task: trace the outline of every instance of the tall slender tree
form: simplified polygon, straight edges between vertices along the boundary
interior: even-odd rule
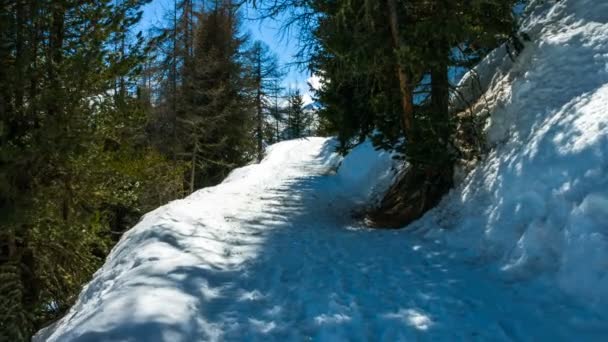
[[[278,142],[282,139],[281,134],[281,128],[284,123],[284,117],[285,111],[281,103],[284,97],[284,88],[281,84],[280,79],[274,78],[270,84],[268,90],[268,96],[269,100],[268,107],[269,117],[270,121],[267,136],[267,140],[272,143]]]
[[[241,166],[253,157],[254,140],[252,136],[253,112],[253,102],[250,97],[250,74],[245,66],[244,45],[245,39],[239,35],[239,25],[238,14],[230,1],[218,1],[199,15],[193,60],[188,70],[184,72],[184,94],[189,94],[183,100],[183,107],[179,114],[181,136],[188,138],[183,150],[190,158],[190,191],[203,186],[217,184],[235,167]]]
[[[264,152],[263,143],[264,145],[264,133],[267,125],[269,112],[272,110],[269,98],[276,85],[282,76],[276,55],[271,52],[267,45],[260,41],[255,41],[247,53],[247,64],[250,70],[254,91],[254,98],[256,114],[255,123],[256,127],[257,157],[258,162],[262,160]]]
[[[287,112],[287,125],[286,129],[289,140],[290,139],[302,138],[310,134],[310,128],[312,124],[312,118],[309,112],[304,110],[304,102],[303,97],[299,90],[294,90],[289,96]]]

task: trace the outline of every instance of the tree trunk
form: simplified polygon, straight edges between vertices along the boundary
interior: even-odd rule
[[[399,175],[398,181],[392,185],[382,200],[379,207],[371,210],[367,213],[366,218],[367,224],[373,227],[391,229],[402,228],[423,216],[426,212],[434,207],[438,204],[442,197],[451,187],[451,183],[444,182],[446,172],[451,175],[451,172],[435,168],[420,167],[412,165],[408,165],[401,175]]]
[[[276,142],[279,142],[280,140],[280,132],[279,121],[278,116],[275,120],[276,126]],[[277,112],[278,114],[278,109]]]
[[[49,76],[49,84],[54,88],[61,88],[57,83],[58,69],[62,61],[63,51],[62,52],[64,37],[64,20],[65,10],[62,3],[60,1],[52,5],[52,19],[51,30],[49,40],[49,53],[50,57],[48,70]],[[52,117],[60,115],[60,108],[59,103],[61,99],[60,94],[52,94],[55,98],[47,102],[48,115]]]
[[[174,0],[173,27],[172,47],[172,51],[171,80],[172,94],[170,95],[171,101],[171,108],[172,134],[173,140],[172,144],[177,146],[178,139],[177,135],[178,135],[177,128],[178,124],[177,113],[177,63],[178,56],[177,55],[177,35],[178,31],[177,14],[178,7],[177,0]],[[177,150],[173,146],[173,160],[177,160]]]
[[[278,97],[278,90],[274,90],[277,91],[275,94],[275,100],[274,104],[275,110],[274,116],[275,114],[276,133],[276,141],[274,141],[278,143],[280,141],[280,137],[279,116]]]
[[[401,95],[402,111],[402,122],[406,138],[409,144],[413,141],[413,135],[414,117],[412,89],[410,84],[411,78],[406,71],[397,54],[401,47],[400,31],[398,21],[398,12],[395,0],[387,0],[389,15],[389,21],[393,44],[394,51],[396,56],[396,60],[395,64],[396,68],[396,73],[398,78]]]
[[[197,160],[196,159],[198,151],[198,138],[195,134],[194,144],[191,161],[191,167],[190,188],[190,193],[194,193],[195,182],[196,168],[196,164]]]
[[[431,71],[431,104],[434,123],[436,127],[438,142],[446,148],[450,137],[449,97],[449,79],[448,74],[449,70],[449,45],[444,40],[440,40],[437,44],[438,57],[438,61]]]
[[[24,73],[27,63],[24,55],[25,51],[25,33],[23,32],[25,28],[25,3],[21,1],[17,1],[16,8],[16,28],[15,57],[16,76],[14,85],[15,93],[15,108],[20,112],[22,109],[24,98],[24,79],[25,81]]]
[[[40,85],[38,73],[38,57],[39,35],[38,0],[31,0],[29,3],[29,13],[31,17],[31,28],[30,37],[31,41],[30,46],[28,71],[29,77],[29,93],[28,95],[30,102],[28,107],[30,120],[33,122],[38,122],[37,113],[37,96]]]
[[[262,100],[262,74],[261,55],[262,51],[259,49],[257,57],[257,92],[256,96],[257,114],[257,156],[258,162],[261,162],[263,157],[263,123]]]
[[[367,223],[372,226],[382,228],[401,228],[418,219],[439,203],[444,194],[452,187],[452,168],[450,162],[446,160],[437,164],[417,161],[409,164],[399,176],[398,181],[392,185],[382,200],[379,207],[371,210],[366,216]],[[433,124],[439,131],[436,137],[432,136],[428,139],[438,139],[439,141],[424,142],[432,144],[438,143],[447,147],[449,136],[449,92],[448,81],[449,47],[442,42],[437,53],[441,61],[431,72],[432,80],[432,90]],[[407,72],[401,62],[397,60],[396,65],[402,99],[404,132],[408,143],[407,147],[411,149],[414,142],[414,117],[412,89],[412,77]],[[392,38],[396,54],[401,47],[396,0],[387,0]]]

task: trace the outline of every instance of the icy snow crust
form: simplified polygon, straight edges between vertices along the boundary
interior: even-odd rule
[[[390,154],[374,151],[369,143],[361,145],[344,159],[334,154],[335,140],[318,138],[290,141],[271,146],[263,163],[236,170],[219,186],[204,189],[147,214],[138,225],[126,233],[65,318],[39,333],[37,340],[62,341],[205,341],[228,340],[265,341],[476,341],[605,341],[608,335],[608,66],[608,1],[566,0],[537,7],[523,27],[533,39],[513,66],[492,59],[483,63],[502,65],[494,76],[484,76],[489,90],[486,95],[492,118],[487,128],[494,150],[437,208],[407,230],[390,231],[367,230],[355,222],[352,213],[383,191],[395,173]],[[498,50],[492,58],[505,58]]]

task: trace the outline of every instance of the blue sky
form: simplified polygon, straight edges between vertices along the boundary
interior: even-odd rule
[[[259,21],[247,19],[255,17],[255,13],[250,8],[244,13],[245,19],[243,22],[243,31],[248,32],[252,39],[264,41],[277,55],[281,64],[285,65],[293,61],[293,57],[297,51],[296,36],[292,34],[283,38],[279,33],[280,22],[269,20]],[[153,0],[150,4],[145,7],[141,27],[145,29],[161,22],[165,13],[166,13],[172,8],[173,0]],[[305,101],[310,103],[310,92],[308,88],[307,81],[311,74],[306,70],[300,70],[295,67],[290,67],[284,82],[284,86],[291,89],[298,88],[305,96]]]

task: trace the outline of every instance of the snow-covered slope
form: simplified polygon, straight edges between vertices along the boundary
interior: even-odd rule
[[[608,333],[608,323],[605,318],[577,308],[558,291],[534,284],[506,283],[434,241],[421,239],[407,231],[377,231],[363,228],[352,219],[351,212],[389,184],[393,162],[389,154],[374,152],[369,143],[361,145],[343,160],[334,154],[335,140],[312,138],[273,145],[263,163],[236,170],[222,185],[202,190],[183,200],[173,202],[146,215],[140,223],[125,235],[81,294],[76,304],[63,319],[39,333],[36,340],[61,341],[304,341],[370,341],[566,340],[575,336],[598,341]]]
[[[514,64],[510,62],[503,49],[494,52],[476,70],[488,90],[475,107],[479,113],[485,108],[492,114],[486,130],[493,151],[443,203],[437,210],[418,223],[433,239],[442,236],[447,243],[465,248],[472,257],[483,262],[495,262],[501,275],[511,279],[545,277],[565,291],[606,314],[608,306],[608,1],[584,0],[536,1],[529,7],[530,15],[521,29],[532,38]],[[465,86],[475,83],[471,73],[460,83]]]
[[[66,316],[38,334],[36,340],[61,341],[181,341],[236,340],[259,341],[418,341],[605,341],[608,330],[608,1],[563,0],[536,6],[523,28],[533,38],[516,62],[510,64],[498,50],[477,71],[498,70],[494,75],[483,74],[486,104],[492,116],[487,128],[493,152],[434,210],[407,230],[389,231],[363,229],[352,217],[352,211],[373,199],[391,181],[393,163],[389,154],[373,151],[369,144],[362,144],[343,160],[334,153],[335,140],[315,138],[284,142],[270,147],[264,162],[234,171],[225,182],[148,213],[136,227],[126,233]]]
[[[327,281],[333,255],[323,255],[338,239],[324,241],[315,237],[312,232],[332,234],[346,222],[351,222],[350,210],[368,202],[380,183],[389,186],[393,161],[389,154],[374,152],[369,143],[361,146],[356,153],[344,160],[335,153],[336,143],[332,139],[312,138],[284,142],[271,146],[262,163],[237,169],[220,185],[203,189],[182,200],[176,201],[145,215],[139,224],[125,234],[108,257],[105,264],[83,290],[76,304],[64,318],[39,333],[35,340],[64,341],[113,341],[117,340],[164,341],[197,341],[254,336],[306,336],[283,322],[297,321],[304,311],[293,310],[290,305],[306,305],[307,296],[316,296],[312,288],[300,292],[296,288],[304,275],[316,285]],[[353,159],[358,160],[356,172],[347,167],[336,173],[339,163],[353,164]],[[324,269],[304,269],[301,264],[318,258],[316,266]],[[290,303],[291,292],[300,299],[300,303]],[[313,307],[324,303],[310,303]],[[317,319],[324,320],[320,312]],[[335,317],[326,316],[331,322]]]

